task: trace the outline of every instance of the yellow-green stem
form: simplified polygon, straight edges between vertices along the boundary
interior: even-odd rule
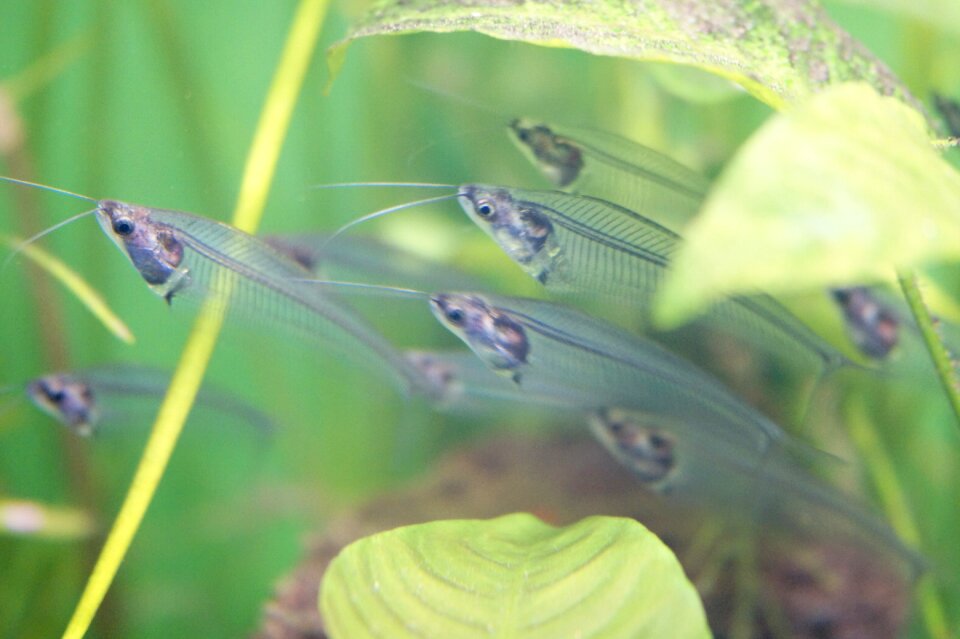
[[[903,272],[898,275],[899,282],[935,367],[938,376],[955,415],[959,427],[960,425],[960,381],[950,355],[937,332],[934,319],[931,315],[921,294],[916,274],[912,272]]]
[[[159,484],[189,412],[218,338],[223,319],[223,306],[212,302],[202,309],[185,347],[124,502],[65,632],[64,639],[80,639],[85,634],[113,580]],[[254,232],[260,221],[283,141],[326,14],[327,0],[300,0],[281,58],[262,111],[248,157],[233,220],[237,227],[248,232]]]
[[[921,535],[910,508],[909,503],[897,476],[895,468],[866,413],[866,409],[861,400],[849,402],[846,413],[849,432],[867,462],[866,466],[888,519],[900,537],[918,551],[921,544]],[[947,639],[950,635],[943,605],[930,575],[923,575],[916,586],[916,596],[920,604],[921,617],[929,635],[934,639]]]

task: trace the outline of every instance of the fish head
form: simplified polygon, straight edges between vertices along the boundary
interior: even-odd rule
[[[512,120],[509,127],[510,132],[518,144],[531,158],[544,176],[554,184],[562,188],[568,186],[578,178],[584,166],[583,154],[578,146],[571,141],[555,133],[548,125],[523,118]]]
[[[444,293],[431,296],[431,310],[441,323],[462,340],[492,369],[518,380],[519,370],[527,362],[530,351],[530,345],[523,325],[504,311],[493,306],[476,294]]]
[[[478,185],[467,185],[462,187],[458,198],[462,207],[471,219],[489,234],[513,260],[528,270],[536,270],[533,275],[538,277],[544,262],[551,260],[554,246],[554,227],[544,209],[533,202],[517,199],[508,189]]]
[[[181,283],[183,275],[179,269],[184,256],[184,248],[173,228],[168,225],[152,221],[149,208],[111,200],[101,200],[95,213],[102,229],[127,255],[134,266],[149,286],[159,288],[169,302],[175,283]]]
[[[31,381],[27,387],[27,393],[31,401],[39,408],[82,436],[89,436],[93,431],[99,419],[99,415],[93,390],[89,385],[71,376],[62,374],[50,374]]]
[[[644,415],[618,409],[606,409],[590,415],[590,426],[594,433],[609,451],[645,483],[658,490],[675,471],[677,466],[676,449],[676,438],[670,433],[651,424],[653,420],[644,420]]]

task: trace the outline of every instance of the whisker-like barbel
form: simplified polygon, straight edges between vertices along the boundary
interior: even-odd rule
[[[0,176],[0,181],[46,191],[79,199],[95,204],[98,202],[95,198],[76,193],[71,191],[29,181],[5,176]]]
[[[392,206],[362,216],[342,226],[328,237],[327,243],[333,242],[336,238],[355,226],[383,216],[418,206],[450,200],[459,197],[461,193],[452,193],[452,194],[423,199]]]
[[[96,209],[91,210],[80,213],[73,216],[41,231],[26,239],[14,246],[11,252],[0,265],[0,272],[6,269],[10,262],[28,246],[43,237],[72,223],[78,220],[95,213]]]
[[[429,189],[438,188],[448,188],[452,189],[457,188],[456,185],[449,184],[406,182],[344,182],[340,183],[331,183],[314,185],[310,188],[318,190],[327,189],[370,187],[425,188]]]

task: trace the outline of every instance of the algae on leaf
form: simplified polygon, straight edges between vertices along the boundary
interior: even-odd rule
[[[883,95],[896,95],[916,106],[916,102],[887,66],[833,22],[819,4],[811,0],[637,0],[630,2],[607,0],[564,2],[537,0],[518,2],[499,0],[392,0],[378,4],[346,37],[328,50],[331,67],[335,73],[342,63],[346,48],[352,41],[366,36],[430,32],[474,31],[498,38],[549,46],[577,48],[594,54],[692,65],[738,82],[757,98],[777,108],[840,81],[865,80]]]
[[[710,637],[701,601],[673,554],[656,536],[634,520],[595,516],[564,528],[553,528],[529,514],[514,514],[491,520],[439,521],[400,528],[361,539],[344,549],[330,564],[321,586],[319,605],[331,638],[395,637],[530,638],[569,636],[587,638],[668,637],[687,639]]]
[[[834,87],[766,123],[741,149],[718,180],[698,218],[688,226],[687,242],[678,252],[674,269],[664,285],[655,315],[665,324],[675,324],[724,296],[762,290],[774,293],[888,278],[896,267],[911,267],[936,261],[960,258],[960,175],[933,149],[922,115],[894,99],[881,96],[865,83],[850,83]]]

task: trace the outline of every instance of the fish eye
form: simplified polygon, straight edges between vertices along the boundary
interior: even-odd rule
[[[452,324],[459,325],[463,323],[465,319],[465,314],[463,310],[458,308],[451,308],[446,311],[445,316]]]
[[[113,231],[119,235],[124,236],[129,235],[134,232],[135,226],[132,220],[125,218],[120,218],[116,220],[112,224]]]
[[[481,200],[477,202],[476,209],[477,214],[485,218],[489,217],[493,214],[495,209],[491,203],[487,200]]]

